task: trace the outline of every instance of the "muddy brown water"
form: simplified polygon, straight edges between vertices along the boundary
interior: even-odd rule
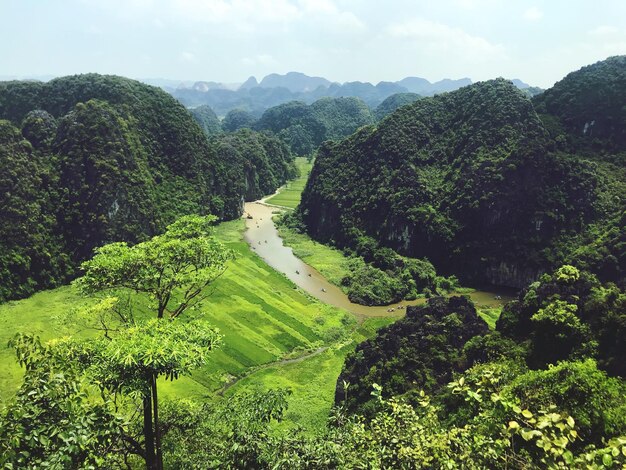
[[[398,309],[397,306],[421,305],[425,303],[425,298],[412,301],[404,301],[388,306],[365,306],[351,302],[343,291],[338,287],[326,280],[323,275],[294,255],[292,249],[284,245],[272,219],[274,213],[281,209],[270,206],[261,201],[246,203],[244,211],[247,229],[244,236],[245,240],[256,253],[269,265],[278,271],[283,273],[298,286],[320,301],[351,312],[357,315],[370,317],[395,315],[400,316],[404,314],[404,309]],[[477,305],[493,307],[500,305],[513,298],[508,292],[484,291],[478,291],[468,294]],[[394,308],[394,312],[389,312],[390,308]],[[246,218],[249,214],[253,218]]]

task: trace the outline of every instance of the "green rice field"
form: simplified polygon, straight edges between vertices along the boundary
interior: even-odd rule
[[[244,227],[243,219],[224,223],[217,227],[216,236],[238,254],[224,275],[212,285],[213,292],[199,311],[207,321],[221,330],[223,345],[214,352],[211,364],[174,382],[163,382],[160,386],[162,398],[185,398],[214,399],[228,385],[225,396],[245,390],[287,387],[292,389],[287,425],[299,424],[309,428],[323,423],[334,398],[334,386],[346,353],[369,333],[373,334],[376,326],[389,320],[375,319],[358,327],[352,315],[319,302],[298,289],[282,274],[275,271],[263,262],[242,239]],[[13,352],[6,344],[18,332],[33,333],[46,340],[67,335],[86,337],[97,333],[81,330],[67,321],[69,311],[90,302],[71,285],[38,293],[29,298],[0,305],[0,366],[4,372],[0,376],[0,402],[10,398],[19,386],[22,374]],[[315,418],[304,419],[307,409]],[[300,357],[306,359],[290,362],[281,361]],[[306,358],[314,350],[322,353]]]
[[[309,162],[305,157],[296,157],[296,165],[300,171],[300,177],[287,183],[281,190],[280,193],[268,199],[266,202],[270,204],[293,209],[300,204],[301,194],[306,184],[308,177],[313,165],[313,161]]]

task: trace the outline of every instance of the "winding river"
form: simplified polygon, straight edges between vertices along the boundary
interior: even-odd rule
[[[283,273],[298,286],[314,297],[325,303],[347,310],[359,316],[378,316],[403,315],[405,310],[397,306],[419,305],[425,303],[424,298],[413,301],[403,301],[399,304],[390,306],[365,306],[351,302],[346,295],[340,288],[329,282],[316,270],[295,256],[291,248],[284,245],[272,219],[272,214],[281,209],[274,206],[270,206],[262,201],[245,203],[244,217],[249,215],[253,218],[245,218],[247,229],[244,236],[246,241],[255,252],[269,265],[278,271]],[[510,293],[499,292],[476,291],[469,295],[477,305],[486,306],[497,306],[511,299]],[[393,312],[388,311],[393,308]]]

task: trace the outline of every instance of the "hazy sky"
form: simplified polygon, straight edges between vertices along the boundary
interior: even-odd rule
[[[268,73],[298,71],[336,81],[394,81],[409,76],[420,76],[432,80],[467,77],[477,80],[497,77],[520,78],[533,85],[548,87],[569,72],[612,55],[626,54],[626,0],[548,0],[542,1],[490,0],[60,0],[0,0],[0,75],[63,75],[87,72],[111,73],[136,78],[163,78],[241,82],[251,75],[261,78]]]

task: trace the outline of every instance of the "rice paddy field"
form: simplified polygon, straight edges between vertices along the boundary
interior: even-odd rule
[[[293,209],[300,204],[301,194],[306,184],[308,177],[314,163],[303,157],[296,157],[296,165],[300,171],[300,177],[287,183],[278,194],[268,199],[266,202],[270,204]]]
[[[285,426],[300,425],[310,429],[323,424],[334,399],[335,382],[347,353],[366,337],[375,333],[376,328],[392,320],[386,319],[369,320],[359,326],[351,314],[321,303],[300,290],[282,274],[275,271],[261,260],[242,239],[244,224],[242,220],[221,223],[216,230],[216,237],[236,252],[238,256],[230,264],[225,274],[212,285],[212,294],[200,309],[200,314],[210,323],[219,328],[223,338],[223,345],[214,352],[210,365],[195,371],[191,377],[184,377],[176,381],[159,383],[163,399],[184,398],[211,400],[252,389],[289,388],[293,391]],[[7,343],[18,332],[38,334],[43,340],[69,335],[88,338],[96,332],[82,331],[69,320],[68,312],[94,301],[81,295],[72,285],[36,294],[30,298],[0,305],[0,391],[0,404],[14,394],[21,381],[22,371]]]

